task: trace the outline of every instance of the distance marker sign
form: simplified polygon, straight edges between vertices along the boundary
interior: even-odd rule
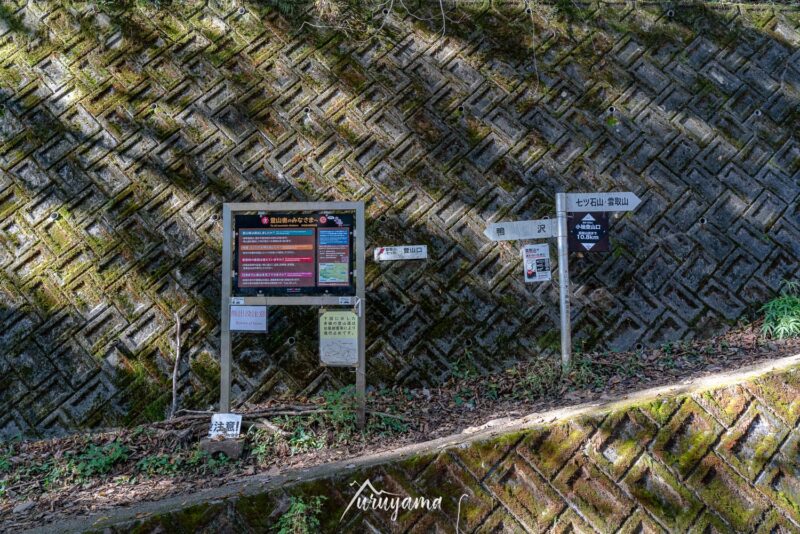
[[[567,214],[568,242],[568,247],[570,252],[607,252],[609,248],[608,228],[609,224],[608,212],[572,212]]]

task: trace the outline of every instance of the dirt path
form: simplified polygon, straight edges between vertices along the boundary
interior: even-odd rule
[[[649,352],[589,354],[577,357],[574,370],[564,380],[550,362],[534,361],[489,376],[474,376],[467,370],[440,388],[413,390],[397,389],[375,393],[369,398],[370,425],[366,433],[355,432],[345,398],[307,399],[245,407],[245,419],[261,429],[249,434],[244,458],[236,462],[201,455],[195,445],[208,428],[209,415],[189,414],[172,421],[134,428],[41,441],[10,444],[0,451],[1,482],[0,523],[4,530],[35,527],[104,511],[226,486],[256,476],[271,479],[288,470],[300,470],[365,456],[386,454],[404,447],[459,435],[476,435],[509,425],[522,416],[564,406],[623,398],[642,390],[680,382],[800,353],[800,341],[764,342],[751,328],[701,343],[667,346]]]

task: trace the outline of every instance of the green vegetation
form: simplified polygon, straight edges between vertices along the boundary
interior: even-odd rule
[[[105,445],[100,446],[90,443],[82,453],[66,452],[61,458],[57,457],[41,462],[34,462],[23,464],[13,472],[6,454],[0,457],[0,472],[9,473],[3,483],[9,486],[17,482],[39,478],[46,489],[65,482],[72,481],[83,482],[91,478],[105,475],[111,472],[113,468],[123,463],[129,458],[130,450],[126,445],[114,441]]]
[[[7,481],[5,474],[11,470],[11,461],[10,461],[13,451],[13,445],[10,447],[3,447],[0,451],[0,476],[3,476],[0,480],[0,499],[4,497],[6,493]]]
[[[762,327],[763,334],[773,338],[782,339],[800,336],[800,282],[792,281],[784,281],[779,296],[766,304],[760,309],[764,314],[764,321]]]
[[[314,450],[322,449],[325,445],[325,440],[324,436],[318,434],[314,431],[302,425],[297,425],[288,440],[289,449],[292,455],[300,454]]]
[[[103,446],[97,446],[91,443],[85,452],[77,456],[72,464],[72,470],[79,478],[84,479],[95,476],[109,473],[114,466],[128,459],[129,455],[129,448],[115,441]]]
[[[80,452],[68,450],[61,454],[49,454],[13,465],[10,461],[14,449],[7,449],[0,453],[0,496],[9,488],[21,485],[28,486],[36,480],[44,491],[81,484],[104,477],[113,472],[126,478],[133,483],[137,476],[151,477],[158,476],[175,476],[181,473],[194,472],[202,474],[218,473],[233,463],[230,459],[223,455],[212,456],[196,447],[190,448],[179,447],[172,452],[147,455],[134,462],[137,451],[128,443],[116,440],[103,445],[89,444],[75,444]],[[146,434],[147,430],[140,432],[134,432],[129,435],[130,439]]]
[[[290,499],[290,507],[279,519],[274,529],[278,534],[314,534],[320,530],[320,522],[318,517],[321,511],[322,504],[326,497],[322,496],[318,496],[310,497],[307,502],[301,497],[296,497],[292,496]]]
[[[555,390],[560,386],[561,378],[561,371],[559,367],[552,363],[549,365],[543,362],[543,365],[538,366],[522,376],[517,368],[509,369],[508,372],[512,377],[519,378],[519,387],[515,388],[514,396],[518,398],[524,398],[533,399],[541,397]]]
[[[156,455],[146,456],[138,461],[136,465],[136,469],[143,474],[148,476],[161,475],[173,475],[179,471],[183,465],[183,460],[179,457],[172,455],[164,454]]]
[[[455,362],[453,364],[451,370],[451,374],[454,378],[465,380],[478,376],[478,373],[472,361],[470,351],[465,348],[465,356],[460,358]]]
[[[189,457],[186,461],[186,465],[191,468],[198,470],[204,475],[209,472],[213,473],[217,473],[230,464],[231,460],[223,454],[212,455],[207,452],[200,449],[198,444],[192,451]]]
[[[375,434],[383,436],[406,433],[409,429],[409,425],[400,419],[386,415],[380,414],[375,416],[371,416],[368,420],[366,430],[368,434]]]
[[[605,378],[601,375],[597,366],[591,358],[581,354],[577,354],[574,360],[573,367],[570,376],[577,387],[582,387],[602,388],[605,383]]]
[[[347,440],[355,431],[356,419],[355,412],[356,408],[355,387],[351,385],[338,390],[322,392],[322,395],[328,412],[326,417],[327,421],[335,432],[340,440]]]

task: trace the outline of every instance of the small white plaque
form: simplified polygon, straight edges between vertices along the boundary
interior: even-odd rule
[[[358,315],[352,311],[335,310],[337,311],[325,311],[320,314],[319,324],[320,330],[320,357],[322,365],[337,366],[358,366]]]
[[[244,297],[231,297],[230,300],[230,305],[244,305],[245,302]]]
[[[230,331],[259,332],[267,332],[267,306],[231,306],[230,311]]]
[[[208,437],[212,439],[221,436],[227,439],[237,439],[240,435],[242,418],[241,414],[225,413],[212,414],[211,424]]]
[[[339,297],[339,299],[338,301],[340,305],[351,305],[352,301],[352,297]]]
[[[549,245],[545,244],[536,244],[534,245],[525,245],[522,249],[522,255],[524,274],[524,279],[526,283],[547,281],[551,280]]]
[[[374,261],[389,261],[408,260],[427,259],[427,245],[405,245],[403,246],[376,247],[374,250]]]

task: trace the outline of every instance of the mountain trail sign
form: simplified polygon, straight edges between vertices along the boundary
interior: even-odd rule
[[[567,217],[569,248],[569,252],[607,252],[609,249],[609,240],[608,233],[609,219],[608,212],[570,212]]]
[[[374,261],[380,261],[415,260],[420,259],[427,259],[427,245],[409,245],[405,246],[398,246],[376,247],[374,250]]]
[[[609,192],[569,193],[559,192],[555,194],[556,217],[552,219],[501,222],[488,225],[483,234],[492,241],[500,241],[556,238],[557,244],[562,370],[565,374],[570,370],[572,349],[571,342],[570,293],[568,256],[570,252],[608,251],[608,212],[632,211],[642,202],[634,192]],[[521,249],[525,283],[550,280],[549,250],[547,245],[526,245]]]
[[[552,219],[542,219],[540,220],[514,221],[509,221],[490,224],[484,231],[484,235],[493,241],[521,240],[528,239],[541,239],[555,237],[555,226]]]
[[[631,192],[596,192],[592,193],[566,193],[566,212],[592,212],[609,211],[613,212],[630,211],[636,208],[641,202],[638,196]]]

